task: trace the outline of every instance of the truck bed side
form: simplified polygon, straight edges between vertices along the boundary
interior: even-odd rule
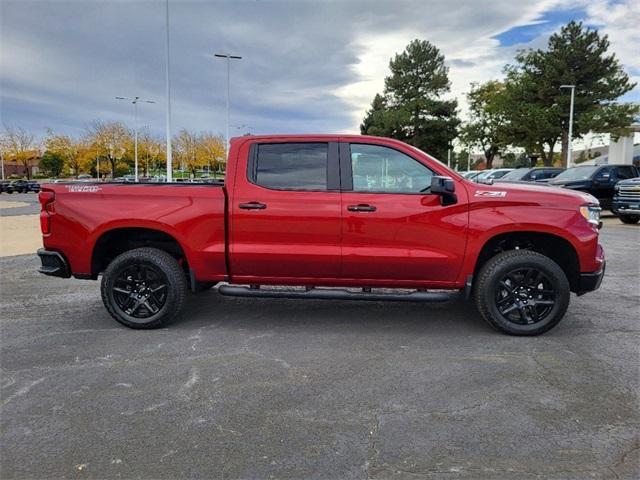
[[[60,252],[68,260],[72,275],[83,277],[94,277],[100,272],[102,265],[98,257],[102,251],[116,248],[116,242],[138,243],[143,246],[152,238],[173,239],[182,251],[193,276],[200,281],[218,281],[226,278],[225,246],[225,223],[226,189],[220,185],[69,183],[69,184],[45,184],[42,190],[55,192],[53,207],[48,209],[50,233],[42,235],[45,249]]]

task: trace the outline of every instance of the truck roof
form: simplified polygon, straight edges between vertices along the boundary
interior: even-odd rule
[[[341,133],[328,134],[326,133],[307,133],[305,134],[274,134],[252,135],[247,135],[232,137],[230,141],[233,142],[241,140],[251,140],[258,139],[256,140],[275,139],[294,139],[317,138],[327,139],[336,138],[352,138],[360,140],[376,140],[396,142],[401,142],[398,140],[387,137],[364,135]]]

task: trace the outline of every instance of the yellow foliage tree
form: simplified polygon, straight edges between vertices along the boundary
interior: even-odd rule
[[[209,168],[213,169],[214,178],[218,170],[225,170],[226,160],[226,153],[225,142],[221,137],[209,132],[202,132],[198,137],[198,147],[203,158]]]
[[[45,140],[45,146],[46,150],[57,155],[64,160],[64,168],[69,170],[73,175],[77,177],[86,165],[84,163],[80,154],[81,146],[77,141],[73,140],[70,136],[61,134],[57,135],[53,133],[53,131],[49,129],[47,138]]]
[[[95,149],[96,155],[108,160],[112,177],[114,176],[118,165],[122,163],[128,156],[128,152],[133,148],[131,146],[133,141],[131,133],[122,122],[103,122],[96,119],[87,129],[84,141]]]
[[[176,154],[177,158],[181,165],[181,169],[185,169],[189,171],[190,175],[195,175],[197,169],[207,166],[207,157],[199,141],[199,136],[197,133],[183,129],[179,133],[174,139]]]

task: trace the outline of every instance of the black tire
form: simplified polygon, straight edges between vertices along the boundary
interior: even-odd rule
[[[483,318],[495,328],[510,335],[531,336],[542,334],[557,325],[566,313],[570,299],[570,285],[564,272],[556,262],[541,254],[527,250],[514,250],[501,253],[487,261],[481,269],[474,287],[474,296],[477,307]]]
[[[635,224],[639,222],[640,220],[640,216],[630,215],[620,215],[619,217],[622,222],[626,224]]]
[[[154,248],[145,247],[132,250],[119,255],[109,264],[103,275],[101,286],[101,293],[104,305],[114,319],[125,326],[136,329],[150,329],[162,327],[175,317],[181,309],[187,295],[188,287],[185,273],[176,260],[167,252]]]

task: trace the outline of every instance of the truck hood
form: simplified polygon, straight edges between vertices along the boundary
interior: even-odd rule
[[[525,205],[535,205],[561,208],[565,209],[569,208],[573,209],[585,204],[599,204],[598,200],[588,193],[555,187],[548,184],[543,185],[529,184],[500,183],[489,185],[464,182],[472,202],[494,201],[502,203],[521,203]]]
[[[566,180],[559,180],[551,179],[548,183],[549,185],[561,187],[570,188],[588,187],[591,183],[590,179]]]
[[[636,178],[635,178],[624,180],[622,180],[617,183],[617,186],[640,186],[640,177]]]

